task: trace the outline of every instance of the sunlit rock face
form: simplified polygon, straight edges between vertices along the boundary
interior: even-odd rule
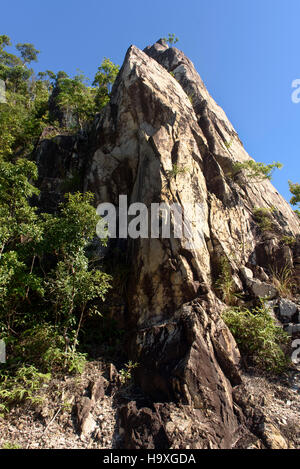
[[[128,239],[125,248],[130,270],[126,295],[127,311],[125,321],[128,338],[128,352],[131,359],[139,363],[136,373],[136,382],[154,407],[141,410],[132,402],[120,412],[120,424],[126,435],[123,445],[128,448],[175,447],[208,448],[230,448],[252,428],[252,422],[233,399],[233,389],[241,385],[239,352],[234,340],[220,315],[225,306],[216,294],[215,286],[218,262],[225,256],[229,262],[237,292],[249,288],[249,282],[268,283],[269,263],[298,262],[297,250],[283,249],[279,242],[281,236],[300,236],[299,221],[288,204],[268,181],[255,184],[239,184],[230,177],[233,163],[250,159],[226,115],[209,94],[190,60],[177,48],[168,48],[162,40],[142,51],[134,46],[130,47],[113,89],[111,101],[95,121],[83,146],[70,142],[70,150],[63,163],[65,174],[71,174],[74,168],[81,173],[82,189],[94,192],[96,204],[107,202],[119,206],[119,196],[127,196],[128,204],[143,203],[148,209],[148,224],[151,225],[151,204],[162,203],[179,206],[190,229],[180,237],[164,237]],[[253,217],[254,207],[276,208],[274,214],[275,234],[271,236],[261,232]],[[47,150],[40,148],[39,165],[42,169],[41,186],[57,192],[59,175],[55,168],[50,181],[45,170],[50,164]],[[245,268],[250,272],[251,279],[245,278]],[[171,228],[176,223],[171,216]]]

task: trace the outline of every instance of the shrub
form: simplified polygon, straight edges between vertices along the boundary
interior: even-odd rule
[[[270,231],[274,231],[275,227],[275,226],[272,213],[272,209],[264,208],[255,208],[253,211],[254,219],[259,226],[262,232]]]
[[[218,278],[215,283],[215,287],[221,298],[227,305],[236,304],[237,297],[235,293],[235,288],[230,265],[229,261],[226,256],[222,256],[218,266]]]
[[[171,46],[175,45],[179,40],[178,37],[176,37],[174,33],[170,34],[169,32],[168,37],[161,38],[164,40],[162,41],[164,41],[170,45]]]
[[[32,365],[42,372],[47,373],[51,371],[66,371],[70,373],[74,372],[82,373],[85,363],[85,355],[78,352],[71,351],[66,348],[66,342],[64,337],[59,332],[58,328],[48,323],[43,323],[23,332],[13,347],[13,356],[9,359],[8,364],[18,362]]]
[[[228,310],[223,314],[223,318],[232,333],[243,356],[246,362],[259,368],[274,374],[282,373],[288,365],[289,359],[284,352],[289,342],[289,337],[275,321],[270,315],[263,302],[261,306],[256,308],[251,311],[245,308],[232,308]]]
[[[285,245],[292,245],[296,243],[296,238],[292,236],[283,236],[281,239],[282,243]]]
[[[21,446],[15,443],[11,442],[5,442],[2,446],[1,450],[15,450],[22,449]]]
[[[289,180],[289,184],[290,192],[291,192],[293,196],[290,201],[290,202],[292,205],[300,207],[300,184],[298,183],[293,183],[290,181]],[[295,212],[300,219],[300,212],[297,208],[295,211]]]
[[[256,162],[251,160],[244,162],[238,162],[234,163],[230,176],[234,179],[241,175],[244,184],[256,182],[259,183],[265,180],[271,180],[274,170],[282,168],[282,164],[278,162],[274,162],[271,164],[267,165],[261,162]]]
[[[126,365],[125,363],[125,368],[121,369],[120,372],[120,380],[122,384],[125,384],[131,381],[132,379],[132,371],[136,368],[138,367],[138,363],[134,363],[131,361],[129,361]]]
[[[231,141],[225,141],[224,144],[227,149],[229,149],[231,146],[233,142],[233,139],[229,140]]]
[[[173,164],[172,169],[167,171],[167,176],[169,180],[175,179],[179,174],[184,174],[188,172],[188,168],[187,168],[183,166],[180,167],[179,165],[175,164]]]
[[[39,372],[34,366],[29,366],[23,365],[13,374],[4,371],[0,375],[0,410],[4,411],[8,410],[9,405],[22,402],[27,400],[33,403],[40,403],[44,400],[37,393],[43,385],[51,379],[51,373],[44,374]]]

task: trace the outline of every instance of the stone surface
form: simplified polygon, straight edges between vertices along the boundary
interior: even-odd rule
[[[91,413],[92,407],[92,400],[87,397],[83,397],[76,405],[78,424],[79,429],[80,433],[84,436],[88,436],[94,430],[95,426],[95,422]]]
[[[265,444],[268,449],[288,449],[288,445],[285,439],[282,435],[277,427],[269,421],[266,421],[261,424],[259,431],[261,433],[261,437]]]
[[[248,286],[251,291],[256,298],[263,298],[274,299],[278,294],[278,292],[274,286],[268,283],[255,279],[256,280],[251,280],[248,282]]]
[[[295,320],[298,312],[298,307],[295,303],[290,300],[282,298],[279,303],[279,311],[280,315],[284,322],[291,322],[292,318],[295,317]]]
[[[120,411],[120,423],[119,431],[122,435],[119,445],[125,449],[154,449],[158,450],[175,449],[217,449],[221,447],[227,447],[228,442],[226,440],[220,441],[220,436],[217,431],[212,431],[211,417],[209,414],[205,415],[200,409],[196,409],[189,405],[159,404],[154,404],[153,409],[147,408],[138,408],[136,402],[132,402],[127,405],[122,407]],[[238,431],[231,436],[237,440],[239,436]]]
[[[299,236],[299,222],[289,205],[268,181],[257,184],[239,184],[230,177],[233,163],[250,159],[224,112],[210,96],[191,62],[177,48],[168,48],[161,41],[143,52],[134,46],[129,49],[112,91],[111,101],[94,122],[85,138],[59,138],[42,142],[37,152],[40,175],[39,184],[42,189],[41,202],[52,200],[54,209],[62,195],[65,180],[74,183],[74,177],[79,174],[78,188],[95,193],[95,204],[109,202],[118,207],[120,195],[127,195],[129,204],[142,201],[149,209],[152,203],[179,204],[192,233],[192,240],[188,236],[129,239],[117,245],[125,252],[130,270],[124,321],[127,332],[127,350],[130,358],[139,363],[135,376],[136,382],[153,405],[140,408],[132,401],[119,412],[125,448],[162,448],[182,446],[232,448],[240,437],[241,423],[245,433],[256,428],[243,406],[236,400],[234,390],[241,384],[239,352],[234,340],[220,316],[225,306],[218,297],[215,287],[221,258],[227,258],[238,290],[244,283],[253,297],[275,297],[278,293],[273,286],[256,278],[253,272],[259,272],[260,278],[268,279],[267,272],[273,262],[280,267],[283,259],[293,262],[300,255],[280,246],[282,235]],[[253,207],[274,207],[275,234],[262,234],[253,217]],[[89,414],[87,402],[79,413],[79,421],[83,423]],[[173,172],[175,164],[181,171]]]
[[[300,322],[299,324],[295,324],[291,323],[287,325],[285,330],[286,330],[287,333],[292,336],[296,335],[300,333]]]

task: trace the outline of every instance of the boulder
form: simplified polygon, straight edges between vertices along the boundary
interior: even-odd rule
[[[272,285],[268,283],[255,279],[256,280],[249,280],[248,282],[248,286],[253,295],[257,298],[261,298],[274,299],[278,294],[278,292],[276,288]]]
[[[288,444],[284,437],[282,435],[280,431],[271,421],[267,419],[260,425],[259,430],[259,432],[263,441],[268,449],[288,449]]]
[[[296,316],[299,311],[298,305],[297,305],[293,302],[290,300],[283,298],[281,298],[279,304],[279,309],[280,317],[282,318],[283,322],[293,322],[291,321],[294,317],[297,320]],[[300,318],[299,316],[299,320],[300,322]]]
[[[286,332],[290,335],[292,336],[297,335],[300,333],[300,323],[296,324],[292,323],[289,323],[285,328]]]

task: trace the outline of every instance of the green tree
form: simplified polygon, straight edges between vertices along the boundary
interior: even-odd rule
[[[293,195],[293,196],[290,201],[291,204],[300,208],[300,184],[298,183],[293,183],[290,181],[289,180],[289,185],[290,191]],[[295,212],[298,216],[300,219],[300,210],[296,209]]]
[[[167,38],[165,37],[162,39],[166,42],[171,46],[175,45],[179,40],[178,37],[177,38],[173,32],[173,34],[169,33]]]
[[[31,91],[34,96],[33,100],[18,93],[6,92],[6,103],[0,103],[0,157],[27,156],[31,153],[47,121],[48,109],[47,111],[48,95],[47,90],[41,86],[41,82],[36,82],[33,86]]]
[[[273,173],[276,168],[280,169],[284,166],[278,162],[274,162],[271,164],[267,165],[261,162],[256,162],[252,160],[249,160],[245,162],[238,162],[234,163],[231,175],[233,179],[241,175],[244,183],[255,182],[259,183],[265,180],[271,180]]]
[[[24,320],[24,307],[32,290],[42,294],[42,286],[41,281],[33,272],[31,267],[34,255],[30,249],[31,260],[26,253],[27,246],[40,241],[42,234],[35,208],[31,207],[28,200],[31,196],[39,192],[29,181],[37,178],[37,170],[34,163],[24,159],[20,159],[16,163],[6,162],[0,159],[0,328],[8,333],[15,330],[15,326],[22,324]]]
[[[97,88],[95,99],[97,109],[101,109],[109,102],[111,90],[112,90],[112,86],[119,72],[119,66],[115,64],[108,58],[104,58],[101,65],[98,69],[93,82],[93,86],[96,86]]]
[[[223,319],[233,335],[247,364],[260,368],[274,374],[282,373],[288,367],[290,360],[287,354],[288,348],[290,341],[289,336],[276,323],[272,317],[263,301],[261,301],[261,306],[257,307],[252,310],[244,308],[231,308],[223,313]]]
[[[3,35],[0,38],[0,78],[5,81],[6,87],[9,91],[17,92],[21,92],[26,95],[27,93],[27,80],[29,79],[33,72],[26,67],[23,63],[20,57],[16,56],[15,54],[9,53],[5,50],[6,47],[11,45],[10,37]]]
[[[72,112],[80,128],[95,112],[95,101],[96,89],[86,85],[84,75],[78,75],[71,79],[63,70],[56,74],[49,70],[42,72],[36,77],[28,67],[31,61],[37,60],[38,52],[32,44],[18,44],[16,48],[21,57],[5,51],[11,44],[9,36],[1,35],[0,40],[0,78],[5,80],[7,103],[0,103],[0,332],[12,342],[27,330],[34,330],[38,323],[46,335],[51,333],[53,326],[58,336],[57,343],[65,343],[65,353],[75,352],[81,327],[86,317],[98,311],[95,305],[98,300],[103,300],[110,286],[110,277],[93,266],[86,254],[86,247],[94,237],[99,219],[92,204],[92,194],[78,194],[68,195],[65,203],[61,205],[56,215],[39,214],[31,199],[39,193],[33,184],[37,177],[37,166],[29,159],[45,125],[49,122],[49,95],[56,88],[60,105]],[[113,79],[112,71],[106,82],[107,87]],[[105,73],[109,76],[109,66]]]
[[[85,318],[92,314],[100,314],[92,300],[103,300],[110,286],[110,276],[92,266],[90,259],[86,255],[85,248],[95,235],[99,217],[91,203],[93,198],[92,194],[67,194],[65,203],[61,205],[58,215],[44,214],[38,216],[36,208],[31,206],[28,201],[34,195],[38,195],[38,190],[30,183],[38,176],[35,164],[25,159],[19,159],[16,163],[0,161],[0,331],[5,335],[17,335],[25,329],[30,329],[46,319],[61,330],[65,345],[65,352],[69,351],[75,352],[79,333]]]
[[[33,149],[43,129],[47,122],[47,113],[49,94],[47,88],[41,80],[36,80],[33,75],[33,71],[27,67],[30,57],[34,59],[34,54],[35,48],[31,45],[19,45],[20,50],[23,55],[23,62],[19,56],[6,52],[5,47],[12,44],[7,36],[0,36],[0,78],[5,81],[6,87],[6,103],[0,103],[0,157],[8,157],[29,155]]]
[[[23,61],[23,65],[28,64],[35,60],[36,63],[38,55],[40,52],[39,50],[35,49],[34,45],[30,43],[18,43],[15,48],[19,51]]]
[[[58,96],[58,104],[67,112],[75,118],[76,124],[81,130],[85,122],[92,118],[95,113],[95,93],[94,89],[85,85],[85,78],[81,75],[77,75],[72,79],[68,77],[57,77],[57,86],[59,91]]]

